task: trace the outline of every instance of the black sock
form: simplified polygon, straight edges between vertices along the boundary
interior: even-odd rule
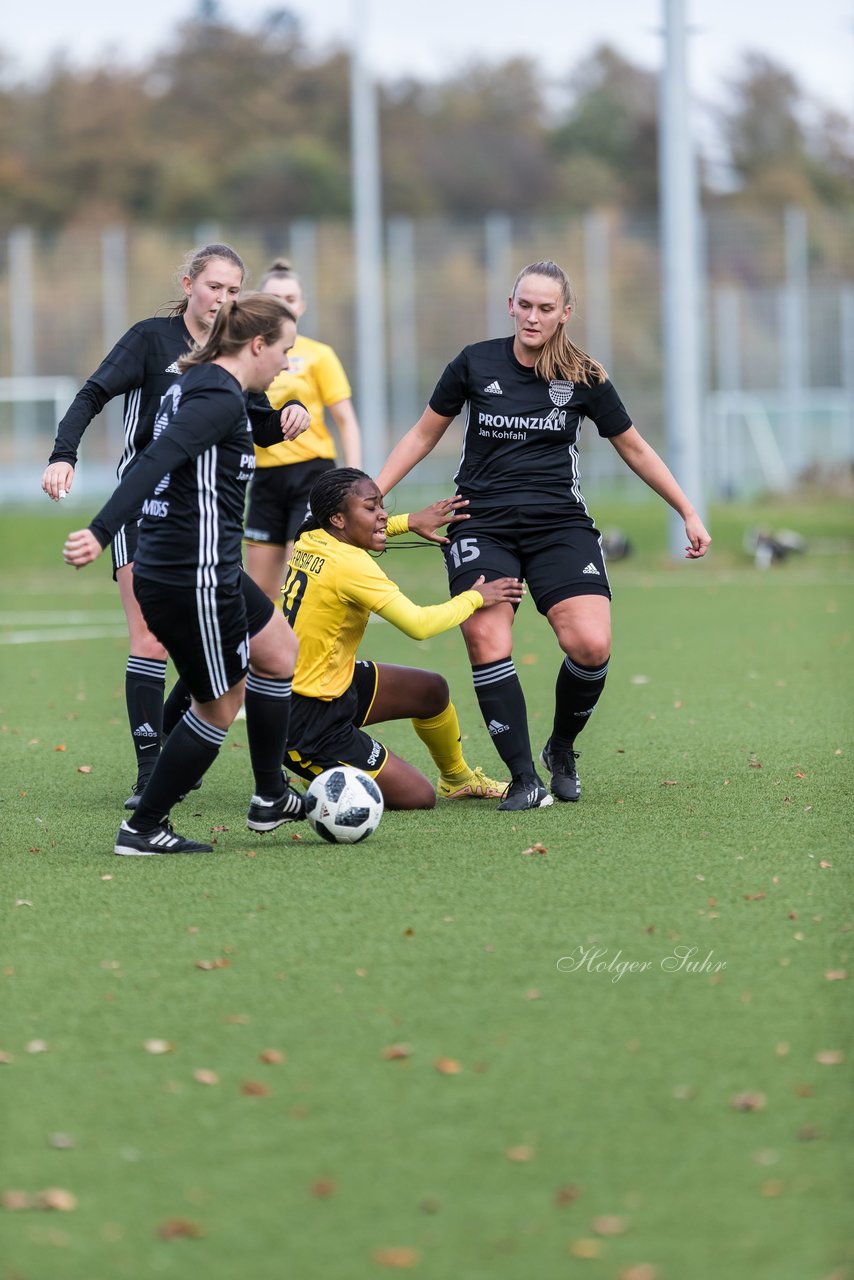
[[[164,703],[162,735],[164,739],[169,735],[191,705],[191,693],[180,676],[176,681]]]
[[[227,732],[200,719],[189,710],[171,733],[160,755],[155,769],[144,790],[137,808],[127,821],[133,829],[143,831],[159,825],[182,796],[188,793],[214,762]]]
[[[604,688],[608,667],[608,660],[599,668],[588,668],[576,663],[567,655],[561,665],[557,678],[555,690],[555,713],[550,745],[559,750],[570,750],[577,736],[584,728],[597,703]]]
[[[263,799],[278,799],[282,792],[282,762],[286,752],[290,713],[291,679],[274,679],[261,677],[250,671],[246,680],[245,702],[247,734],[251,765],[254,773],[256,794]]]
[[[512,659],[508,657],[500,661],[472,666],[472,673],[475,691],[483,718],[496,749],[513,777],[530,776],[535,773],[530,746],[525,699]]]
[[[161,743],[166,665],[166,661],[143,658],[131,655],[128,659],[126,668],[125,689],[128,718],[136,756],[138,778],[143,780],[150,775],[156,763]]]

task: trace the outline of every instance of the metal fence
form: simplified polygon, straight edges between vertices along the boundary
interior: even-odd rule
[[[791,488],[804,476],[838,475],[854,458],[854,216],[790,209],[776,216],[712,210],[704,216],[704,466],[708,498],[734,498]],[[175,268],[193,246],[218,238],[239,250],[256,282],[271,257],[288,254],[303,280],[309,306],[301,328],[335,347],[352,377],[357,408],[352,227],[341,221],[296,222],[283,226],[203,227],[168,232],[137,226],[41,233],[19,227],[0,240],[0,500],[39,500],[39,481],[59,418],[69,399],[132,321],[162,311],[180,294]],[[386,224],[384,331],[368,338],[384,345],[388,423],[372,454],[381,458],[419,415],[447,361],[468,343],[511,331],[505,301],[518,268],[546,256],[562,263],[573,279],[579,298],[572,336],[605,364],[637,425],[654,446],[664,451],[659,236],[656,221],[595,210],[579,218],[518,220],[498,213],[482,222],[393,219]],[[91,497],[111,490],[121,437],[121,405],[115,404],[91,425],[83,441],[76,491]],[[587,431],[582,447],[587,496],[635,487],[613,450]],[[426,483],[448,484],[459,449],[459,432],[453,429],[416,475]]]

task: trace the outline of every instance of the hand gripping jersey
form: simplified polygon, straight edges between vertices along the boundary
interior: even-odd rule
[[[254,442],[243,391],[235,378],[218,364],[194,365],[167,390],[154,425],[154,438],[89,527],[104,546],[135,509],[143,512],[135,564],[137,573],[146,578],[174,586],[205,587],[236,584],[240,573],[245,489],[254,469]],[[270,440],[281,434],[277,410],[259,414],[259,421],[266,422]]]
[[[335,459],[335,447],[324,417],[324,407],[352,397],[351,387],[339,358],[330,346],[298,334],[288,356],[289,367],[274,380],[267,392],[271,405],[281,409],[287,401],[295,398],[302,402],[310,413],[311,423],[307,431],[294,440],[279,443],[269,448],[258,448],[256,457],[257,467],[263,468],[308,461],[318,458]]]
[[[467,590],[446,603],[421,608],[408,599],[365,550],[339,541],[322,528],[302,534],[294,548],[284,589],[283,609],[300,642],[293,684],[294,693],[329,701],[347,691],[353,678],[356,654],[371,612],[378,614],[413,638],[424,639],[443,632],[465,620],[484,602],[478,590]],[[391,517],[386,532],[391,536],[408,531],[408,516]]]
[[[587,513],[579,486],[577,446],[582,419],[591,418],[603,438],[618,435],[633,425],[610,380],[587,386],[565,381],[547,382],[514,358],[512,337],[482,342],[466,347],[445,369],[428,404],[440,416],[454,417],[467,405],[462,452],[455,480],[458,492],[470,500],[470,512],[486,506],[577,506],[579,512]]]
[[[76,466],[80,441],[91,420],[115,397],[124,395],[124,444],[117,470],[119,478],[152,438],[154,421],[162,398],[178,374],[177,359],[187,354],[194,343],[181,315],[168,317],[155,317],[138,322],[122,337],[83,386],[59,424],[53,451],[48,462],[66,461]]]

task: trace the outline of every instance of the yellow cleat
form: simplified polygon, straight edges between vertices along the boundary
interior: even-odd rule
[[[457,778],[449,780],[440,777],[437,786],[438,797],[444,799],[500,799],[507,790],[507,783],[497,781],[486,776],[482,768],[478,766],[472,770],[461,780]]]

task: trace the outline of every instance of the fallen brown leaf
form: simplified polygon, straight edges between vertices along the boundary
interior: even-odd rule
[[[9,1189],[4,1191],[0,1197],[0,1204],[8,1211],[15,1212],[28,1210],[34,1206],[33,1198],[28,1192],[17,1189]]]
[[[82,765],[77,767],[77,772],[83,774],[90,774],[92,771],[92,765]]]
[[[634,1264],[620,1271],[618,1276],[618,1280],[658,1280],[659,1275],[659,1271],[657,1267],[650,1263]]]
[[[535,842],[533,845],[527,848],[522,851],[522,856],[530,856],[536,853],[542,855],[546,855],[548,851],[540,842]]]
[[[201,1238],[204,1233],[199,1223],[188,1219],[180,1218],[170,1218],[160,1224],[157,1230],[158,1236],[164,1240],[170,1240],[182,1238],[195,1239]]]
[[[581,1194],[580,1188],[573,1184],[567,1184],[557,1189],[555,1193],[554,1198],[555,1205],[559,1207],[565,1207],[575,1202]]]
[[[743,895],[744,899],[748,901],[752,901],[763,900],[768,896],[763,892],[759,892],[754,894]]]
[[[420,1260],[420,1255],[417,1250],[407,1247],[397,1246],[377,1249],[373,1254],[373,1260],[377,1265],[392,1269],[411,1269],[417,1266]]]
[[[534,1148],[528,1145],[520,1145],[509,1148],[505,1152],[507,1159],[515,1163],[526,1163],[532,1161],[535,1157],[535,1152]]]
[[[839,981],[848,979],[849,975],[846,970],[838,969],[840,970],[829,970],[825,972],[825,979],[829,981]]]
[[[335,1181],[329,1178],[322,1178],[317,1180],[311,1185],[310,1194],[317,1198],[329,1198],[334,1194],[337,1188]]]
[[[730,1106],[737,1111],[748,1112],[758,1111],[764,1109],[767,1100],[765,1094],[758,1092],[745,1092],[733,1096],[730,1101]]]
[[[261,1097],[268,1096],[271,1091],[267,1085],[259,1081],[249,1079],[242,1082],[240,1087],[241,1095],[252,1097]]]
[[[761,1193],[763,1197],[773,1198],[781,1195],[785,1188],[784,1182],[779,1179],[769,1179],[764,1182],[761,1187]]]
[[[36,1198],[36,1207],[45,1210],[68,1212],[76,1210],[78,1206],[77,1198],[73,1193],[65,1189],[53,1187],[38,1192]]]
[[[622,1234],[626,1231],[627,1225],[625,1220],[619,1216],[611,1215],[602,1215],[593,1220],[591,1224],[592,1229],[597,1235],[606,1236],[613,1236]]]
[[[270,1048],[263,1051],[259,1054],[259,1061],[266,1064],[277,1065],[287,1062],[286,1054],[279,1050]]]
[[[143,1042],[143,1047],[146,1052],[152,1055],[163,1055],[174,1051],[174,1045],[166,1040],[158,1039],[148,1039]]]
[[[39,1039],[34,1039],[27,1043],[25,1047],[27,1053],[32,1054],[48,1053],[48,1045],[46,1041]]]
[[[204,960],[195,962],[195,968],[205,971],[210,971],[231,966],[231,961],[226,958],[217,958],[213,960]]]
[[[53,748],[54,752],[66,752],[66,744],[58,744]]]
[[[208,1069],[196,1069],[193,1073],[193,1079],[198,1083],[207,1086],[214,1086],[220,1083],[220,1079],[218,1075],[215,1071]]]
[[[433,1064],[435,1068],[440,1074],[447,1075],[454,1075],[459,1074],[463,1071],[463,1066],[458,1060],[442,1057],[434,1060]]]
[[[799,1141],[813,1141],[818,1140],[821,1136],[821,1131],[819,1127],[815,1125],[803,1126],[798,1130],[797,1135]]]
[[[832,868],[832,863],[827,860],[821,860],[819,864],[821,869],[828,869]]]
[[[838,1065],[844,1062],[844,1054],[842,1050],[823,1050],[815,1053],[815,1061],[822,1065]]]
[[[49,1143],[51,1147],[61,1150],[73,1149],[75,1144],[74,1140],[70,1134],[63,1132],[56,1132],[49,1135]]]
[[[406,1044],[393,1044],[382,1049],[382,1057],[386,1060],[400,1060],[409,1058],[412,1053],[411,1045]]]

